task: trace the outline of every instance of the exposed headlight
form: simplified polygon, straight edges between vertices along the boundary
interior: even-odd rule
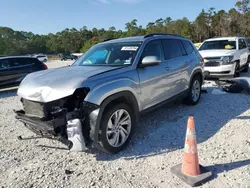
[[[223,56],[225,57],[221,57],[222,64],[224,65],[228,64],[232,64],[233,62],[232,61],[234,57],[235,56]]]

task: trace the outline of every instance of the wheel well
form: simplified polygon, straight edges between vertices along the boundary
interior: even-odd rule
[[[202,82],[203,80],[202,73],[200,72],[196,72],[198,73],[195,73],[194,77],[198,76]]]
[[[130,92],[121,92],[117,94],[115,94],[113,95],[104,100],[104,102],[100,105],[104,107],[103,112],[107,111],[105,110],[117,104],[121,103],[125,103],[130,106],[133,111],[136,118],[136,121],[138,121],[139,117],[139,110],[137,101],[133,94]]]
[[[198,71],[196,71],[193,75],[190,81],[190,86],[191,86],[193,78],[197,76],[200,78],[201,83],[203,83],[203,79],[202,72]]]

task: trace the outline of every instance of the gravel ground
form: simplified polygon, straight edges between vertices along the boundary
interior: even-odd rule
[[[211,83],[206,83],[203,87],[207,89],[208,93],[202,95],[200,104],[194,107],[189,107],[178,103],[160,108],[143,117],[136,128],[135,134],[128,148],[119,154],[112,156],[97,152],[85,152],[77,153],[67,151],[64,146],[57,142],[45,139],[18,141],[17,136],[21,135],[25,137],[34,135],[30,131],[26,130],[23,125],[14,118],[13,109],[19,109],[22,107],[16,94],[16,89],[0,91],[0,186],[13,188],[18,187],[111,187],[120,188],[143,187],[173,187],[182,188],[188,186],[178,179],[170,172],[170,168],[182,161],[184,138],[186,127],[187,118],[191,113],[195,117],[198,148],[200,164],[207,166],[213,173],[213,179],[201,187],[205,188],[212,187],[228,187],[243,188],[250,187],[250,103],[249,96],[245,94],[228,94],[216,95],[211,92],[217,87]],[[48,62],[49,67],[65,66],[73,62]]]

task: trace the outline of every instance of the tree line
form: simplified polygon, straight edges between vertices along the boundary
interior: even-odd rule
[[[172,20],[171,17],[160,18],[153,22],[149,22],[146,27],[136,24],[139,22],[135,19],[125,24],[125,31],[118,30],[113,26],[106,30],[94,28],[90,30],[85,26],[78,30],[74,28],[64,30],[55,34],[42,35],[38,35],[31,32],[17,31],[7,27],[0,27],[0,55],[21,55],[37,53],[61,53],[84,52],[95,44],[106,39],[143,35],[151,33],[164,33],[177,34],[189,38],[194,42],[201,42],[206,39],[217,36],[232,36],[239,35],[247,37],[250,37],[250,13],[249,0],[236,1],[235,7],[228,11],[222,10],[217,11],[214,7],[204,10],[204,8],[193,22],[192,22],[185,17],[177,20]]]

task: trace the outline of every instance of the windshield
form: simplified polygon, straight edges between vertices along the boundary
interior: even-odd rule
[[[236,49],[236,41],[224,40],[217,40],[215,41],[208,41],[204,42],[200,48],[199,49],[200,51],[205,50],[225,50],[225,49],[229,50]]]
[[[96,65],[107,66],[115,66],[132,65],[140,46],[142,42],[128,42],[124,43],[110,43],[97,45],[93,47],[89,50],[72,65],[73,66],[92,66]]]

